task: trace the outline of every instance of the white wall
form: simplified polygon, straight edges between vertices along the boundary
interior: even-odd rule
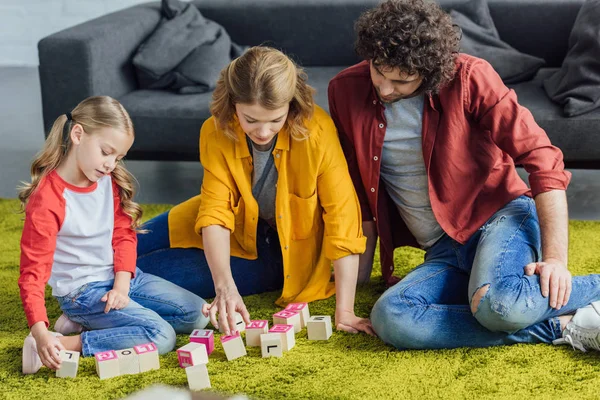
[[[37,44],[40,39],[51,34],[105,14],[138,4],[148,2],[153,0],[0,0],[0,66],[19,66],[23,65],[34,66],[39,65]]]

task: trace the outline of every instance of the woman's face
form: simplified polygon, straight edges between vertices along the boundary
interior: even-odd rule
[[[259,149],[269,149],[275,136],[282,128],[286,121],[289,110],[289,103],[282,107],[274,110],[269,110],[257,104],[253,104],[237,103],[235,106],[238,119],[243,130],[247,135]]]

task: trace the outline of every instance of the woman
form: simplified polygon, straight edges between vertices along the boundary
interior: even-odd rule
[[[247,324],[250,318],[241,296],[283,289],[276,304],[283,306],[291,302],[308,302],[329,297],[336,293],[336,328],[355,333],[359,331],[373,334],[369,321],[353,314],[359,255],[364,251],[366,240],[362,233],[360,209],[334,125],[327,113],[313,103],[313,89],[307,85],[305,74],[280,51],[266,47],[254,47],[229,64],[221,73],[210,108],[212,116],[203,124],[200,135],[200,157],[205,171],[200,194],[150,221],[144,226],[151,233],[138,236],[138,265],[143,271],[158,275],[204,297],[215,297],[208,309],[213,326],[230,335],[234,326],[234,312],[239,312]],[[335,283],[331,282],[331,259],[334,265]]]

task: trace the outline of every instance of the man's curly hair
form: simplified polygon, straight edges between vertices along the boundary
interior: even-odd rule
[[[423,79],[421,89],[427,92],[437,93],[442,86],[454,78],[455,60],[459,48],[460,32],[453,24],[450,16],[434,2],[421,0],[387,0],[377,7],[363,13],[355,24],[357,39],[355,43],[355,50],[360,57],[366,60],[372,60],[373,64],[387,68],[397,68],[412,75],[418,73]]]

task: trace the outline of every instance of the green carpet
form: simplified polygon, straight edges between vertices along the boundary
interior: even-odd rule
[[[248,348],[248,356],[228,362],[219,343],[210,358],[208,368],[213,390],[224,394],[243,393],[252,398],[267,399],[289,398],[294,399],[499,399],[547,398],[596,399],[600,397],[600,354],[575,352],[569,346],[535,345],[521,345],[483,349],[462,349],[438,351],[395,351],[373,337],[335,332],[328,342],[309,342],[304,329],[296,337],[297,345],[282,358],[262,359],[258,348]],[[17,214],[18,204],[15,200],[0,200],[0,280],[5,283],[0,287],[0,399],[107,399],[120,398],[154,383],[186,387],[187,383],[185,371],[178,367],[175,351],[161,358],[161,370],[100,381],[95,372],[93,358],[81,359],[77,379],[61,379],[44,367],[36,375],[25,376],[21,375],[21,346],[28,331],[18,292],[19,241],[22,227],[22,214]],[[571,221],[570,266],[575,275],[597,272],[600,268],[600,222]],[[384,288],[376,265],[370,286],[358,290],[356,311],[358,315],[367,316],[372,305]],[[279,309],[273,304],[279,293],[269,293],[245,298],[246,304],[253,319],[272,319],[271,315]],[[414,249],[403,249],[396,252],[397,273],[402,276],[422,260],[422,252]],[[330,299],[310,304],[311,314],[334,314],[334,300]],[[49,315],[52,325],[60,313],[58,305],[51,297],[48,290],[46,296]],[[145,206],[145,217],[150,219],[170,206]],[[177,348],[188,342],[186,336],[179,336]]]

